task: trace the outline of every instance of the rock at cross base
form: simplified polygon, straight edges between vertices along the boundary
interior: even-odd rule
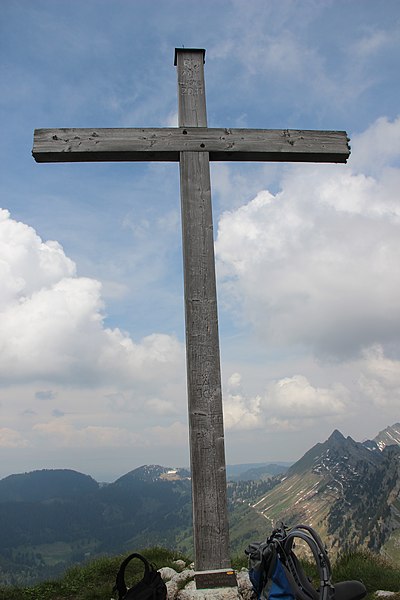
[[[168,600],[251,600],[252,596],[252,587],[249,578],[247,569],[244,569],[236,574],[237,576],[238,587],[233,587],[197,590],[194,579],[195,572],[191,569],[187,569],[179,573],[168,567],[165,567],[158,570],[166,583],[168,594]]]

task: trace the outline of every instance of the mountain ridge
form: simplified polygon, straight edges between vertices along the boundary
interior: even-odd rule
[[[70,564],[104,553],[118,553],[155,545],[175,548],[189,555],[192,551],[192,512],[190,472],[186,469],[143,464],[110,483],[100,485],[90,476],[68,469],[43,470],[9,476],[0,481],[0,577],[20,577],[24,582],[52,577]],[[283,473],[254,480],[240,479],[228,482],[228,496],[231,545],[232,552],[242,552],[248,543],[268,535],[278,521],[284,520],[288,526],[302,521],[316,528],[333,554],[349,549],[354,544],[379,552],[383,549],[394,556],[400,546],[400,446],[395,440],[398,423],[380,432],[376,438],[361,443],[335,429],[327,440],[316,444]],[[246,478],[246,470],[255,472],[253,464],[238,466],[238,471]],[[268,469],[268,463],[261,463],[261,469]],[[378,444],[382,439],[387,440],[385,444]]]
[[[400,527],[400,522],[397,517],[400,486],[400,447],[396,444],[385,446],[383,450],[373,451],[363,443],[355,442],[350,436],[346,438],[336,429],[324,443],[318,443],[290,468],[273,489],[267,493],[253,505],[253,509],[270,522],[272,526],[279,520],[283,520],[289,525],[293,525],[297,522],[306,522],[317,529],[325,540],[329,548],[335,553],[347,550],[354,546],[363,546],[377,552],[389,539],[392,532]]]
[[[11,501],[16,501],[39,502],[50,498],[78,496],[94,492],[98,489],[99,485],[92,477],[71,469],[42,469],[24,473],[10,475],[0,480],[0,502]]]
[[[384,430],[380,431],[373,441],[375,442],[381,451],[385,446],[396,445],[400,446],[400,423],[398,422],[393,425],[386,427]]]

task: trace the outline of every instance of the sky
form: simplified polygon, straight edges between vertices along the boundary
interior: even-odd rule
[[[400,3],[396,0],[133,0],[0,0],[1,143],[0,147],[0,477],[41,468],[71,468],[93,476],[99,481],[111,481],[142,464],[189,465],[184,332],[183,284],[178,163],[110,163],[36,164],[31,155],[34,128],[59,127],[177,127],[177,88],[174,47],[204,48],[208,122],[209,127],[346,130],[351,140],[351,157],[346,165],[286,163],[212,163],[211,174],[219,317],[226,456],[227,464],[296,460],[336,429],[358,441],[375,437],[379,431],[400,420],[400,100]]]

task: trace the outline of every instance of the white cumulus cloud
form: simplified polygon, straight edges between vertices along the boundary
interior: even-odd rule
[[[400,252],[400,204],[397,197],[400,184],[400,169],[395,166],[400,157],[399,135],[400,119],[393,122],[381,119],[353,141],[354,165],[303,165],[288,169],[281,191],[274,195],[265,190],[239,209],[223,213],[219,222],[216,247],[223,300],[241,320],[249,322],[260,337],[273,344],[293,344],[310,349],[318,356],[328,356],[342,359],[359,354],[363,349],[372,345],[398,342],[400,335],[400,272],[397,265]],[[359,172],[362,165],[374,163],[375,149],[368,139],[391,139],[383,156],[386,167],[374,174]]]
[[[175,378],[183,365],[183,352],[181,343],[173,336],[153,332],[136,343],[127,333],[117,329],[111,329],[104,326],[104,305],[100,283],[93,279],[76,276],[76,266],[65,254],[58,242],[43,242],[32,228],[11,218],[7,210],[0,210],[0,268],[2,275],[0,279],[0,372],[3,382],[42,380],[46,381],[67,382],[71,385],[99,385],[112,382],[120,387],[140,385],[153,379],[155,388],[168,376]],[[149,392],[154,396],[154,388]]]
[[[243,391],[232,390],[232,386],[228,384],[228,391],[224,405],[224,418],[227,429],[241,430],[252,429],[262,429],[266,431],[297,430],[318,420],[340,417],[346,410],[349,399],[349,392],[342,384],[335,384],[330,388],[314,387],[305,376],[301,375],[292,376],[269,382],[263,394],[248,397]],[[234,381],[239,375],[235,374]]]
[[[359,384],[362,391],[374,404],[382,409],[389,408],[398,408],[400,399],[400,359],[386,356],[381,345],[376,345],[366,349],[363,354],[363,359],[360,366],[360,371]]]
[[[22,434],[16,430],[9,428],[0,428],[0,448],[24,448],[30,445],[29,444],[28,440],[24,438]]]

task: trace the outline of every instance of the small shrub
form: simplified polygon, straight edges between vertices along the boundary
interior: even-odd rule
[[[247,568],[248,566],[248,558],[247,556],[243,554],[244,555],[238,555],[231,558],[231,564],[232,568],[238,571],[239,571],[243,568]]]
[[[359,580],[363,582],[367,589],[368,594],[380,589],[395,592],[400,592],[400,571],[381,557],[368,551],[363,550],[350,553],[346,553],[339,557],[333,567],[333,581],[336,582],[347,580]]]

